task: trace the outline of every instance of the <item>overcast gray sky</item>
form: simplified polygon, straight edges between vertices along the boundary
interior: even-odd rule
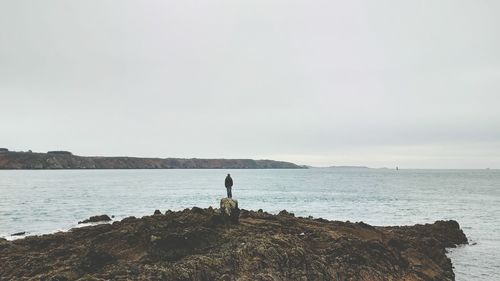
[[[500,1],[398,1],[233,1],[91,1],[10,1],[0,0],[0,146],[16,150],[48,151],[58,149],[69,150],[80,155],[118,155],[164,157],[269,158],[313,165],[359,165],[413,168],[500,168]]]

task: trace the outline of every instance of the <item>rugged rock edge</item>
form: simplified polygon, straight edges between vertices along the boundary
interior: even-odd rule
[[[178,212],[168,211],[164,214],[137,218],[131,217],[113,223],[77,228],[69,232],[38,236],[12,241],[0,240],[0,280],[210,280],[406,280],[454,280],[451,261],[446,255],[446,248],[467,243],[467,239],[456,221],[438,221],[432,224],[397,227],[376,227],[365,224],[296,217],[291,213],[283,211],[278,215],[272,215],[262,211],[241,210],[238,223],[224,218],[224,213],[217,209],[202,209],[197,207]]]

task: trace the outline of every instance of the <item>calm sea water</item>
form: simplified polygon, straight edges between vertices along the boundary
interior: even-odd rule
[[[220,198],[225,196],[224,180],[226,173],[231,173],[234,180],[233,195],[244,209],[263,209],[272,213],[285,209],[301,216],[311,216],[337,220],[363,221],[375,225],[409,225],[419,223],[430,223],[442,219],[453,219],[458,221],[473,245],[460,247],[451,251],[449,255],[454,263],[457,280],[500,280],[500,170],[398,170],[352,169],[305,169],[301,170],[63,170],[41,171],[0,171],[0,237],[12,238],[10,234],[23,231],[33,234],[48,233],[74,227],[78,221],[97,214],[109,214],[118,219],[131,215],[139,216],[152,214],[155,209],[165,210],[169,209],[178,210],[194,206],[204,207],[217,206]]]

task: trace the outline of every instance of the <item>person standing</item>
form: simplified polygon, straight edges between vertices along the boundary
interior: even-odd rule
[[[233,181],[230,175],[231,174],[227,174],[226,178],[225,179],[225,186],[227,190],[227,196],[228,198],[232,198],[232,190],[231,190],[233,185]]]

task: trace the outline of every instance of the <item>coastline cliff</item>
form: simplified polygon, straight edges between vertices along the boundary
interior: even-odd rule
[[[467,239],[456,221],[438,221],[432,224],[396,227],[374,227],[361,222],[355,223],[296,217],[284,210],[275,216],[262,211],[234,210],[233,204],[221,201],[221,209],[209,209],[194,208],[176,212],[170,211],[163,213],[157,210],[154,215],[140,218],[131,217],[111,223],[77,228],[70,231],[9,241],[0,238],[0,280],[49,280],[54,281],[77,280],[170,280],[174,281],[245,280],[315,281],[326,280],[377,281],[388,280],[415,281],[455,281],[451,261],[446,255],[446,248],[467,243]]]
[[[201,159],[193,158],[189,159],[177,158],[150,158],[128,157],[106,157],[84,156],[78,156],[66,151],[51,151],[47,153],[17,152],[2,151],[0,154],[0,169],[295,169],[304,167],[289,162],[269,160],[237,159]]]

